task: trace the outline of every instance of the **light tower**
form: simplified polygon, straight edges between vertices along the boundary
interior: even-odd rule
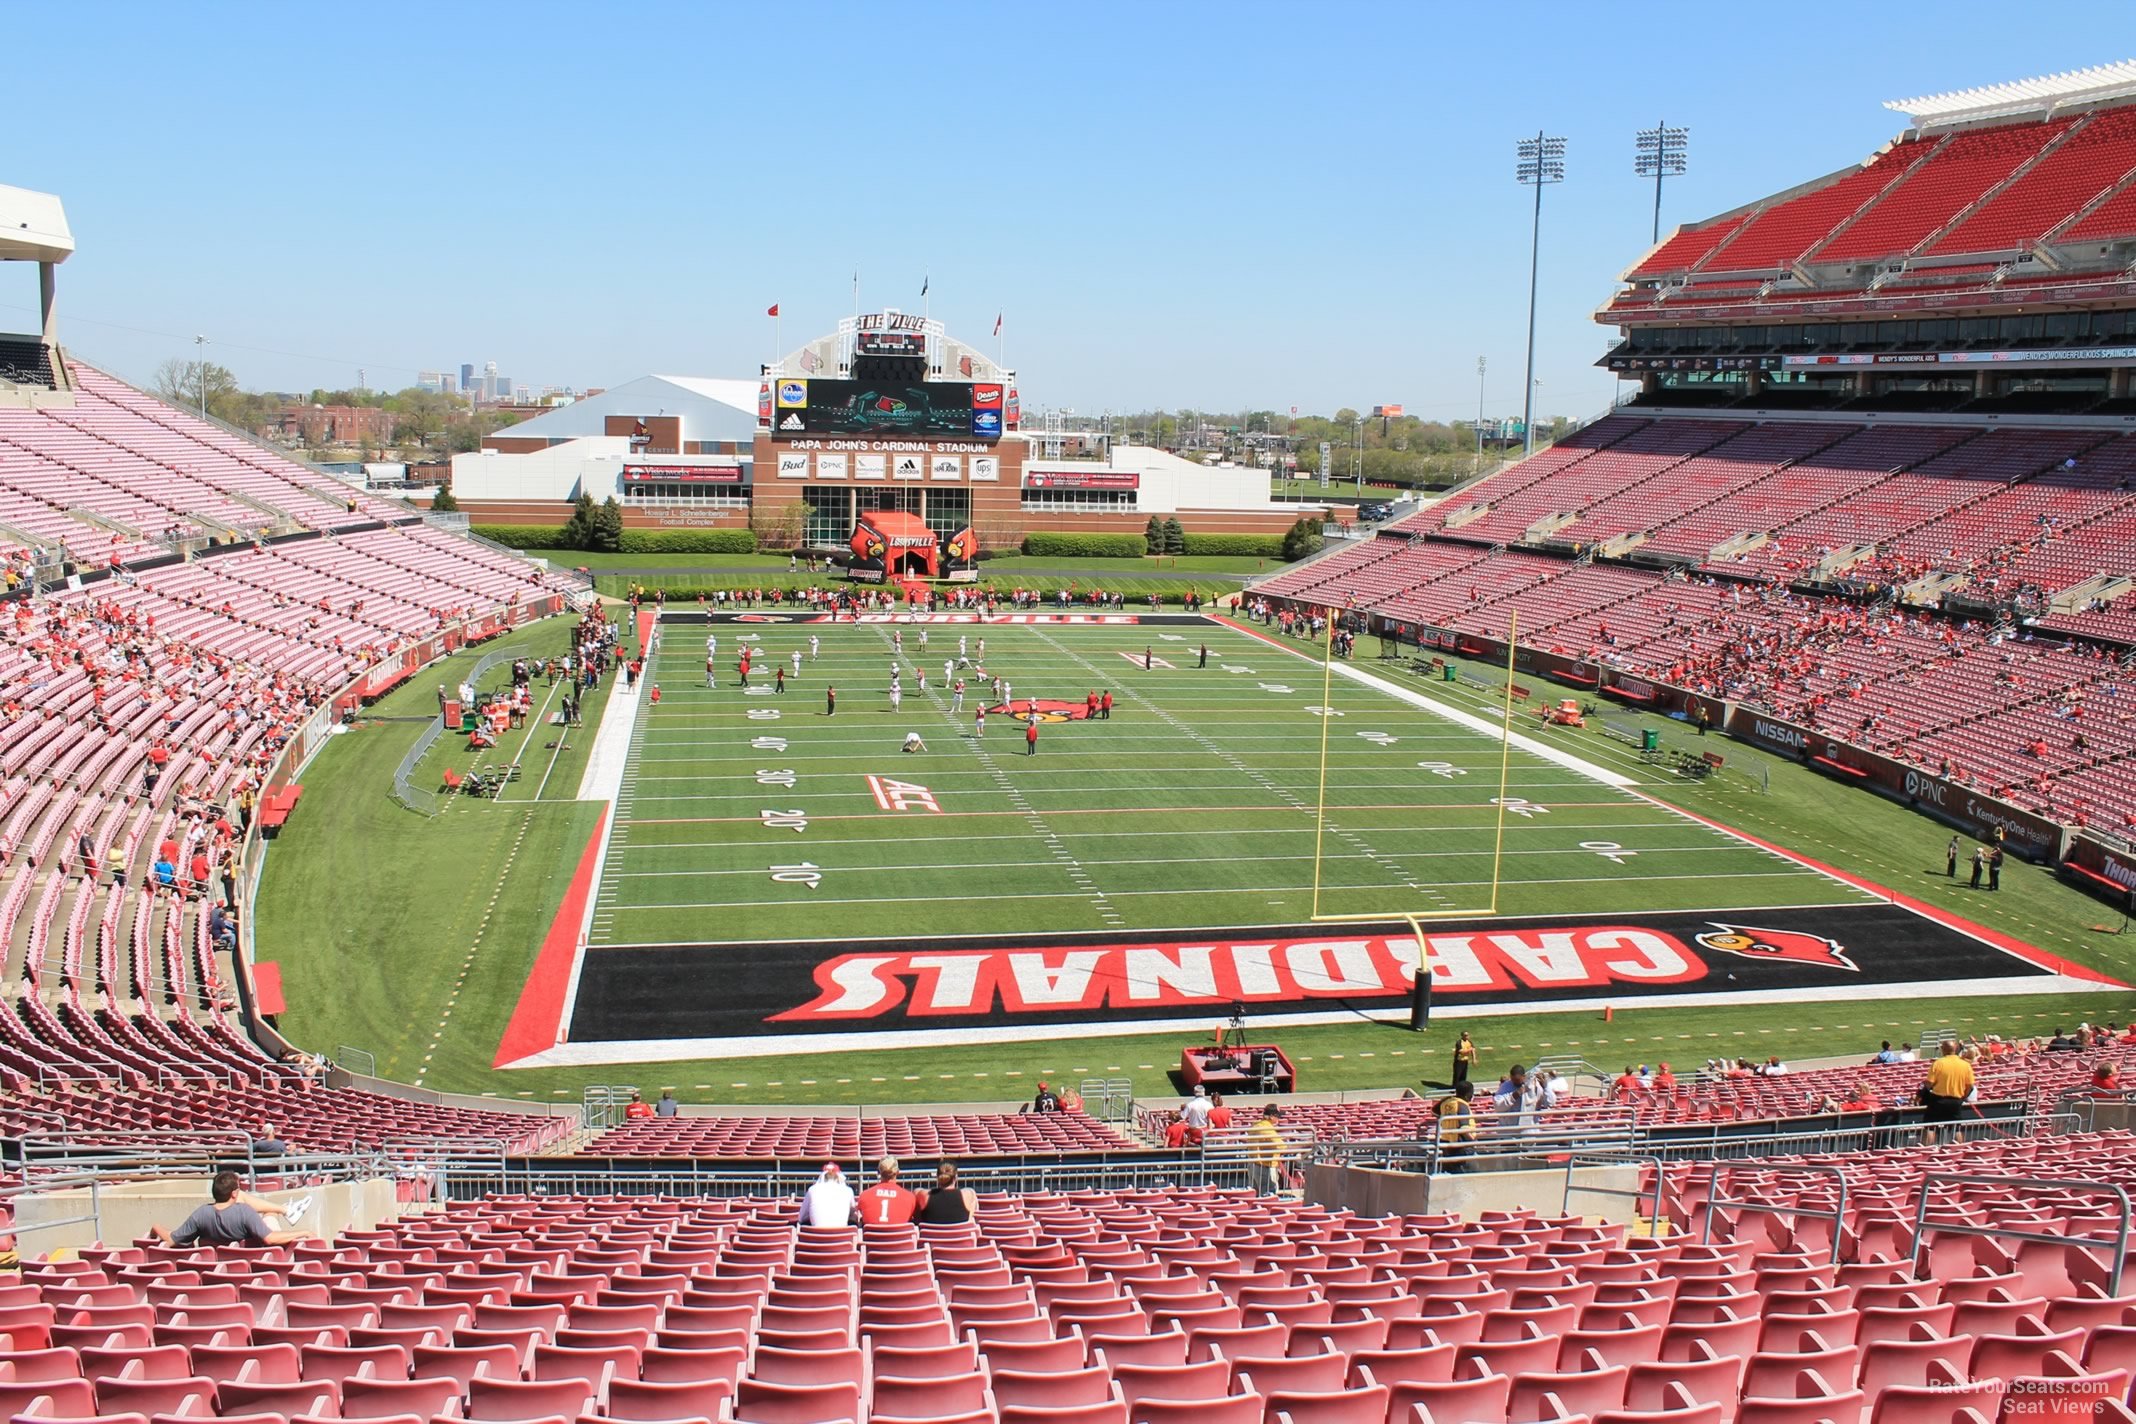
[[[1655,196],[1652,241],[1658,242],[1664,176],[1680,176],[1686,172],[1688,129],[1660,124],[1651,129],[1638,131],[1635,136],[1635,175],[1654,178]]]
[[[1518,141],[1517,182],[1534,187],[1535,193],[1531,238],[1531,277],[1523,419],[1524,433],[1524,456],[1533,454],[1534,348],[1541,199],[1544,186],[1562,182],[1565,176],[1565,138],[1545,136],[1540,130],[1536,138]]]

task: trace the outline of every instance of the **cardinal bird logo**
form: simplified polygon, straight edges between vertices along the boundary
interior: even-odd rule
[[[1695,937],[1695,943],[1706,949],[1752,959],[1785,961],[1838,968],[1859,973],[1859,968],[1838,941],[1813,934],[1710,922],[1714,928]]]

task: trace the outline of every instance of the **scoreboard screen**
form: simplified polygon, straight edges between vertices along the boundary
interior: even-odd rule
[[[884,356],[924,358],[926,351],[926,337],[924,332],[904,330],[873,330],[863,329],[855,332],[855,354],[862,356]]]

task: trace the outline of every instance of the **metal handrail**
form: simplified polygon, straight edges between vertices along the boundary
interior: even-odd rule
[[[1734,1170],[1734,1164],[1716,1160],[1711,1165],[1701,1241],[1711,1243],[1716,1212],[1723,1207],[1797,1219],[1825,1220],[1833,1223],[1830,1261],[1836,1265],[1840,1259],[1848,1190],[1844,1172],[1835,1165],[1804,1165],[1760,1167],[1761,1172],[1829,1176],[1837,1183],[1839,1195],[1834,1210],[1828,1211],[1794,1205],[1783,1205],[1745,1199],[1724,1198],[1720,1194],[1720,1176],[1723,1169]]]
[[[1575,1193],[1623,1198],[1637,1202],[1650,1197],[1652,1201],[1644,1217],[1659,1235],[1665,1182],[1664,1164],[1658,1156],[1642,1153],[1622,1155],[1572,1154],[1566,1158],[1565,1184],[1561,1199],[1561,1215],[1570,1215],[1570,1200]],[[1577,1184],[1574,1179],[1575,1170],[1580,1166],[1601,1167],[1630,1165],[1634,1163],[1643,1164],[1652,1174],[1652,1191]]]
[[[405,755],[396,769],[391,783],[393,798],[406,808],[426,816],[433,816],[443,809],[443,795],[430,787],[416,785],[411,774],[446,732],[441,715],[434,718]],[[471,687],[479,687],[480,680],[496,667],[529,655],[522,645],[515,645],[485,654],[462,680]]]
[[[1918,1275],[1926,1234],[1933,1233],[2076,1247],[2089,1250],[2111,1250],[2107,1295],[2118,1297],[2129,1243],[2132,1201],[2126,1188],[2110,1182],[2020,1177],[1986,1174],[1930,1173],[1923,1177],[1917,1202],[1909,1273]],[[2077,1191],[2112,1195],[2119,1205],[2120,1217],[2114,1242],[2110,1243],[2095,1238],[1959,1222],[1930,1222],[1928,1216],[1931,1191],[1936,1184],[1996,1186],[2034,1191],[2042,1189]]]

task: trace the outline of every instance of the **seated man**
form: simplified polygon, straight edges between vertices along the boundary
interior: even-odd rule
[[[165,1246],[222,1245],[281,1245],[308,1239],[302,1230],[269,1228],[265,1217],[278,1215],[293,1223],[300,1220],[311,1199],[301,1198],[286,1209],[241,1189],[239,1174],[231,1170],[217,1173],[211,1185],[212,1202],[195,1209],[175,1231],[158,1225],[150,1229]]]

